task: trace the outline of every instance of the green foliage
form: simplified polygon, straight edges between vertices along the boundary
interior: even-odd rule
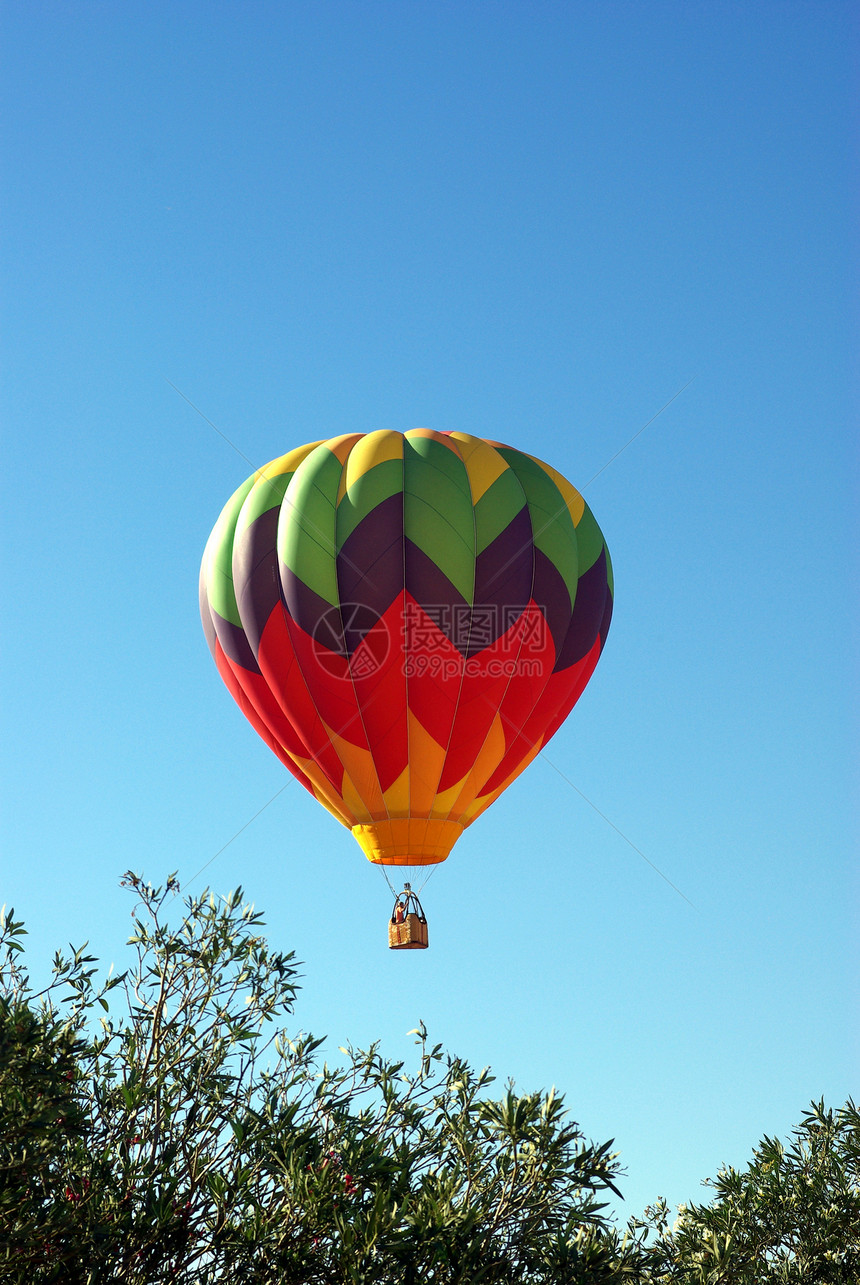
[[[675,1228],[668,1232],[664,1207],[655,1221],[660,1237],[651,1254],[651,1278],[662,1285],[811,1285],[856,1285],[860,1280],[860,1114],[851,1099],[841,1110],[826,1110],[823,1102],[813,1103],[794,1132],[789,1145],[765,1136],[745,1172],[728,1167],[706,1184],[714,1189],[714,1199],[706,1205],[681,1206]]]
[[[178,890],[172,877],[162,890],[128,874],[125,881],[138,898],[129,971],[98,985],[92,959],[81,951],[55,958],[53,980],[43,992],[32,992],[21,958],[22,925],[9,915],[0,930],[0,1119],[3,1129],[0,1205],[0,1280],[93,1285],[97,1282],[289,1285],[349,1283],[607,1282],[631,1280],[638,1246],[611,1228],[600,1195],[615,1188],[619,1167],[609,1144],[594,1147],[568,1118],[556,1093],[489,1096],[492,1077],[430,1045],[423,1025],[415,1033],[420,1056],[415,1071],[383,1058],[377,1048],[344,1051],[336,1067],[317,1062],[320,1039],[285,1032],[299,980],[292,956],[271,952],[261,934],[262,919],[237,893],[222,901],[208,894],[187,901],[181,923],[172,928],[168,911]]]
[[[65,1150],[73,1148],[86,1129],[74,1088],[76,1056],[81,1047],[70,1032],[20,1002],[0,996],[0,1219],[6,1254],[22,1266],[33,1266],[42,1261],[44,1245],[50,1248],[53,1235],[74,1233],[76,1222],[70,1197],[57,1205],[55,1199],[56,1183]]]
[[[24,927],[10,914],[0,921],[0,1282],[18,1285],[167,1285],[675,1285],[856,1285],[860,1280],[860,1117],[852,1102],[835,1112],[813,1104],[787,1146],[765,1137],[745,1172],[725,1168],[713,1181],[712,1203],[682,1207],[672,1230],[662,1200],[621,1231],[612,1224],[602,1197],[617,1190],[618,1161],[610,1146],[588,1143],[555,1092],[492,1095],[493,1077],[432,1045],[422,1024],[414,1033],[419,1052],[414,1069],[370,1050],[343,1049],[336,1065],[319,1062],[321,1039],[286,1032],[299,981],[294,956],[269,950],[260,915],[237,893],[189,899],[175,926],[176,880],[156,889],[130,873],[124,881],[136,897],[130,969],[100,982],[84,948],[54,959],[52,982],[42,991],[32,989],[23,962]]]

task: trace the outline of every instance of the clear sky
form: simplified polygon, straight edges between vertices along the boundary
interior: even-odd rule
[[[306,961],[295,1026],[405,1057],[419,1018],[445,1046],[527,1089],[557,1085],[589,1137],[616,1140],[627,1169],[625,1209],[693,1198],[722,1161],[743,1164],[760,1135],[787,1132],[813,1096],[837,1105],[857,1089],[856,524],[856,244],[851,240],[857,29],[849,3],[339,2],[6,2],[2,19],[4,385],[2,893],[29,923],[34,967],[69,940],[121,964],[131,905],[117,878],[129,866],[157,880],[177,868],[192,890],[244,888],[266,914],[272,942]],[[583,489],[614,555],[617,604],[607,647],[587,692],[549,748],[469,832],[426,887],[430,951],[387,952],[388,890],[349,836],[288,775],[244,721],[215,673],[196,613],[201,549],[224,501],[252,470],[295,445],[344,432],[420,426],[499,438],[547,460]]]

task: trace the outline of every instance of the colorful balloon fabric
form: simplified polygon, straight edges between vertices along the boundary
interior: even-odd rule
[[[571,710],[592,674],[606,639],[613,602],[611,563],[602,533],[578,491],[549,465],[510,447],[462,433],[417,429],[345,435],[299,447],[254,473],[227,502],[207,544],[201,569],[200,598],[204,629],[220,674],[248,720],[295,777],[353,833],[370,861],[387,865],[423,865],[443,861],[464,829],[490,805],[547,743]]]

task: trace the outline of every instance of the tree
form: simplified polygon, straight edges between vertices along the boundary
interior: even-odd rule
[[[763,1138],[745,1172],[727,1166],[705,1184],[714,1190],[712,1203],[680,1206],[678,1221],[669,1233],[663,1205],[655,1211],[654,1221],[659,1237],[650,1254],[650,1269],[655,1285],[789,1285],[855,1285],[860,1279],[860,1113],[850,1099],[841,1110],[826,1109],[823,1102],[811,1104],[787,1146],[775,1138]]]
[[[23,925],[10,913],[0,927],[0,1280],[93,1285],[97,1282],[286,1285],[530,1283],[638,1281],[639,1242],[611,1227],[600,1195],[616,1188],[619,1166],[610,1144],[588,1144],[555,1092],[490,1096],[491,1076],[431,1045],[423,1025],[415,1031],[419,1063],[411,1071],[371,1050],[344,1049],[338,1066],[318,1062],[321,1040],[284,1030],[296,996],[298,974],[293,955],[271,951],[261,932],[263,920],[238,892],[221,901],[208,893],[186,901],[180,923],[170,926],[178,885],[173,877],[160,889],[129,873],[123,882],[135,893],[133,963],[126,973],[97,982],[95,961],[81,950],[55,958],[51,983],[42,991],[32,989],[22,958]]]
[[[55,1236],[73,1234],[77,1223],[71,1187],[65,1192],[65,1202],[55,1202],[55,1188],[63,1154],[85,1131],[85,1119],[73,1087],[77,1056],[84,1047],[67,1028],[57,1025],[49,1016],[33,1012],[26,1004],[0,998],[0,1224],[6,1257],[22,1268],[32,1269],[52,1253]]]

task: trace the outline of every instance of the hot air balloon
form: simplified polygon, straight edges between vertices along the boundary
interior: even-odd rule
[[[200,578],[201,620],[219,672],[246,718],[287,768],[352,833],[369,861],[384,867],[428,867],[445,860],[461,835],[527,766],[570,713],[596,666],[607,635],[613,603],[611,563],[602,533],[580,494],[556,469],[514,448],[463,433],[420,429],[344,435],[298,447],[253,473],[227,502],[205,547]],[[398,922],[393,945],[426,945],[426,920],[407,902],[406,929]],[[413,928],[425,941],[399,941]]]

